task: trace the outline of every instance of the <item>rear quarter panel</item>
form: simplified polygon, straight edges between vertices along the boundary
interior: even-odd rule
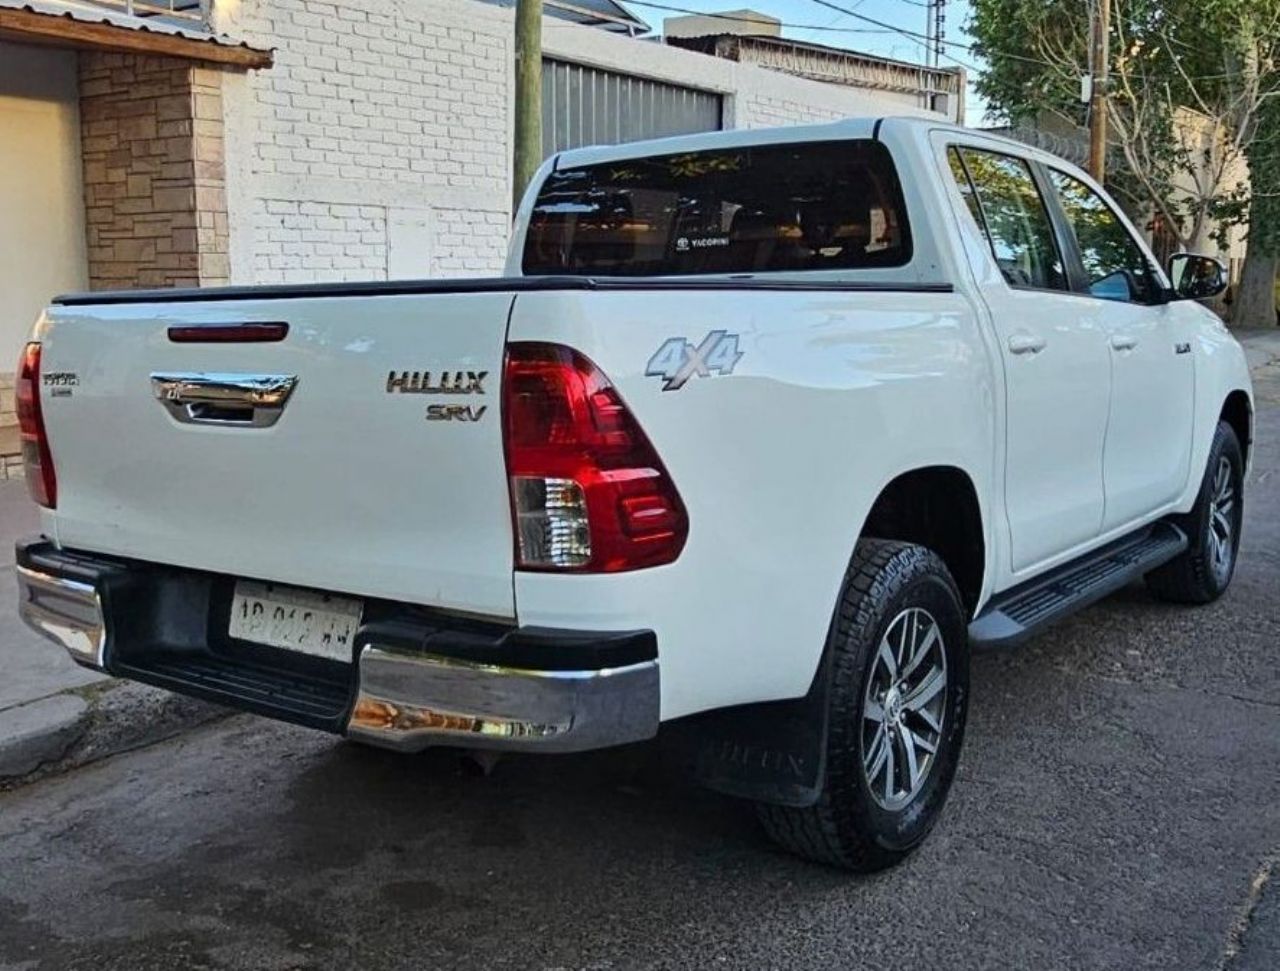
[[[689,540],[677,562],[667,566],[617,575],[515,574],[516,607],[520,623],[600,629],[652,628],[657,633],[662,671],[662,712],[665,720],[716,707],[802,695],[808,689],[825,641],[841,581],[866,515],[883,487],[904,471],[931,465],[952,465],[970,474],[980,498],[991,495],[995,388],[975,313],[965,297],[954,293],[652,289],[639,291],[521,293],[513,310],[509,341],[554,341],[578,348],[611,378],[657,449],[689,510]],[[661,378],[644,376],[647,362],[667,339],[681,336],[696,345],[715,328],[738,334],[741,357],[731,374],[693,378],[680,390],[663,391]]]

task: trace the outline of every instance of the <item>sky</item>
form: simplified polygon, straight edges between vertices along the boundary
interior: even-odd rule
[[[653,0],[663,5],[699,12],[723,12],[727,10],[753,9],[780,19],[784,22],[783,36],[871,53],[907,61],[924,62],[924,40],[880,28],[812,0]],[[834,5],[919,35],[925,34],[927,8],[923,0],[830,0]],[[970,89],[966,98],[966,122],[971,125],[982,125],[985,108],[972,89],[972,81],[978,61],[970,52],[959,47],[949,47],[944,64],[965,66],[970,76]],[[946,0],[945,41],[968,45],[973,39],[963,30],[971,11],[970,0]],[[664,18],[681,16],[679,12],[656,8],[636,0],[621,1],[659,32]],[[840,29],[802,29],[807,27]]]

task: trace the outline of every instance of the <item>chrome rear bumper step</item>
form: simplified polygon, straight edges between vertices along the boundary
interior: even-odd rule
[[[66,649],[78,662],[120,676],[247,711],[407,752],[437,745],[519,751],[575,752],[640,741],[656,735],[660,715],[660,688],[656,636],[650,631],[601,632],[513,627],[456,618],[411,605],[366,599],[365,621],[356,632],[349,664],[237,640],[227,632],[234,577],[63,550],[42,539],[17,544],[21,615],[27,623]]]

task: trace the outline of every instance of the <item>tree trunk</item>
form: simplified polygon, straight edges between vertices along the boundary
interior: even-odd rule
[[[1280,266],[1280,259],[1260,253],[1262,246],[1249,246],[1240,282],[1234,296],[1231,322],[1233,326],[1250,328],[1273,327],[1277,325],[1275,290],[1277,271]]]

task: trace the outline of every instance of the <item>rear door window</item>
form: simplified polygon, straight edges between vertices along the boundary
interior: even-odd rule
[[[684,275],[900,267],[911,259],[911,242],[900,182],[887,148],[869,139],[818,143],[754,146],[628,160],[554,171],[541,188],[531,216],[521,265],[525,275]]]

